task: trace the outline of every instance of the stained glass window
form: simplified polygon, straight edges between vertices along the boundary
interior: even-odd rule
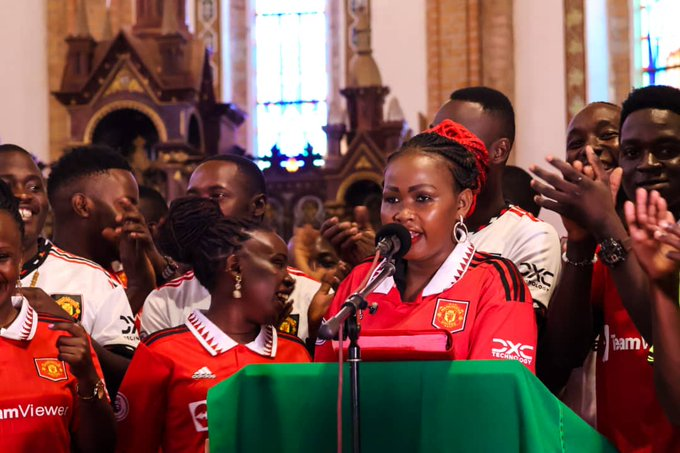
[[[639,20],[640,46],[639,52],[642,71],[642,82],[644,86],[651,85],[668,85],[680,87],[680,0],[639,0],[638,16]]]
[[[315,153],[323,156],[326,152],[326,137],[322,127],[327,123],[327,108],[328,78],[326,60],[327,55],[326,0],[255,0],[255,33],[256,95],[255,148],[259,157],[270,156],[272,147],[277,146],[282,154],[293,157],[304,154],[309,143]]]

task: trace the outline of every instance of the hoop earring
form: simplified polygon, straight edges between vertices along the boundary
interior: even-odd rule
[[[460,215],[459,219],[454,226],[452,233],[452,237],[454,242],[458,243],[467,242],[469,233],[467,227],[464,222],[464,219],[462,215]]]
[[[232,295],[234,299],[241,299],[242,297],[241,288],[242,290],[242,276],[238,273],[234,275],[235,283]]]

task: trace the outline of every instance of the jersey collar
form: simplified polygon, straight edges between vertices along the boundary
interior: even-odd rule
[[[0,337],[20,341],[29,341],[33,339],[37,328],[38,320],[37,312],[31,307],[26,299],[22,297],[14,296],[12,298],[12,305],[16,308],[20,307],[19,313],[13,322],[7,328],[0,328]]]
[[[51,242],[41,237],[38,240],[38,250],[37,254],[27,261],[23,266],[20,274],[20,278],[23,279],[41,266],[47,258],[52,247]]]
[[[422,292],[422,297],[425,297],[440,293],[451,287],[464,275],[468,268],[475,251],[475,247],[470,241],[457,244],[456,246],[429,282]],[[395,285],[393,277],[389,277],[375,289],[374,293],[383,294],[388,294]],[[376,277],[384,265],[384,261],[378,267],[371,277],[371,280]]]
[[[198,310],[194,310],[189,316],[185,324],[204,348],[213,356],[226,352],[239,345],[231,338],[214,324],[202,313]],[[252,342],[244,345],[247,348],[256,353],[266,357],[274,358],[276,354],[277,338],[277,333],[273,326],[262,326],[258,335]]]

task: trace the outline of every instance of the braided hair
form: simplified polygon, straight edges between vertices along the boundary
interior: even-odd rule
[[[389,156],[387,160],[388,163],[407,151],[414,150],[442,157],[447,163],[454,181],[456,191],[470,189],[473,193],[473,202],[466,216],[469,217],[474,212],[476,204],[476,196],[482,189],[486,182],[489,166],[489,154],[482,141],[461,125],[447,119],[434,128],[429,129],[405,142],[399,150]]]
[[[19,200],[14,196],[10,186],[2,180],[0,180],[0,211],[5,211],[13,218],[20,232],[23,241],[24,236],[24,223],[19,212]]]
[[[241,248],[242,244],[251,237],[248,232],[260,230],[266,230],[266,228],[253,222],[227,218],[222,215],[219,205],[215,200],[196,197],[183,197],[172,202],[167,218],[160,226],[158,240],[159,246],[164,252],[177,261],[192,266],[197,279],[205,287],[211,292],[215,287],[219,270],[224,268],[227,258]]]

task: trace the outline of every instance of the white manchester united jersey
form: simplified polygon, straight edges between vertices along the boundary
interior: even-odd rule
[[[535,217],[528,212],[516,206],[512,205],[502,211],[500,215],[471,235],[471,240],[478,250],[491,254],[499,255],[512,261],[518,268],[530,290],[534,303],[539,302],[546,308],[558,280],[561,267],[561,257],[559,236],[556,230],[549,224]]]
[[[130,306],[123,286],[101,266],[87,259],[68,253],[49,242],[41,240],[38,257],[33,261],[25,265],[21,280],[23,287],[39,287],[48,294],[69,314],[84,327],[93,339],[103,346],[121,345],[136,348],[139,340]]]

